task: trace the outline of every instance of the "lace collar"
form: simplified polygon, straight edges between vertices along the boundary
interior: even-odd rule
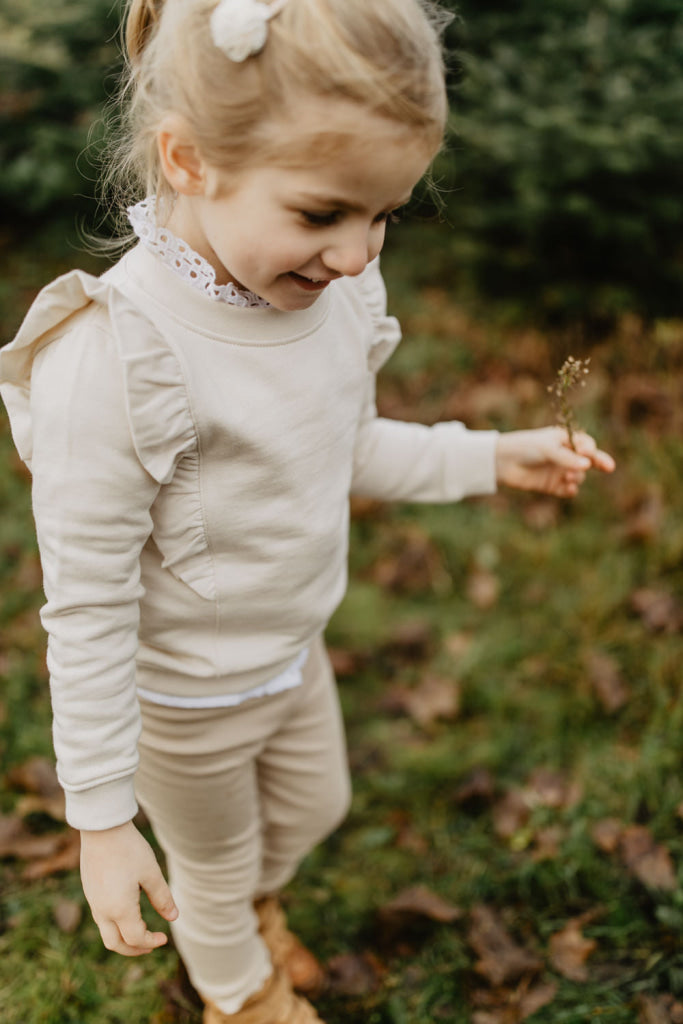
[[[268,307],[269,303],[252,292],[239,289],[231,282],[225,285],[217,285],[215,279],[215,270],[207,261],[166,228],[159,227],[156,222],[156,196],[150,196],[127,209],[128,218],[135,234],[148,249],[161,258],[162,262],[176,273],[183,279],[213,300],[241,307]]]

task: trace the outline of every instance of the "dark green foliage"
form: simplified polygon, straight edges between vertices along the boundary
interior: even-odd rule
[[[87,149],[101,134],[100,115],[106,95],[107,78],[117,61],[116,35],[121,5],[114,0],[67,0],[46,4],[38,0],[4,0],[0,17],[0,84],[3,98],[0,107],[0,159],[3,171],[0,181],[0,195],[9,223],[45,216],[91,210],[97,171],[88,159]]]
[[[680,314],[683,256],[678,227],[683,220],[683,137],[680,112],[683,108],[683,7],[675,0],[550,0],[546,4],[532,0],[446,0],[459,14],[449,30],[453,114],[449,145],[437,163],[435,176],[442,188],[450,229],[428,230],[422,274],[504,303],[515,312],[560,322],[576,316],[598,327],[628,307],[656,315]],[[94,212],[97,142],[102,133],[101,106],[114,87],[119,58],[117,30],[123,0],[5,0],[0,17],[0,157],[3,166],[0,195],[11,223]]]
[[[601,319],[629,307],[651,312],[680,314],[683,263],[679,226],[683,219],[683,133],[680,126],[683,107],[683,8],[674,0],[552,0],[543,4],[530,0],[451,3],[460,15],[450,30],[450,41],[457,54],[452,76],[453,113],[450,146],[438,165],[438,177],[448,190],[447,205],[459,272],[487,296],[511,298],[558,319],[574,314]]]

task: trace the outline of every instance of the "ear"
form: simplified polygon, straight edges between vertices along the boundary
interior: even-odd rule
[[[165,117],[157,131],[157,144],[162,171],[168,183],[175,192],[185,195],[200,195],[204,193],[206,184],[206,166],[195,140],[185,120],[178,115],[172,114]]]

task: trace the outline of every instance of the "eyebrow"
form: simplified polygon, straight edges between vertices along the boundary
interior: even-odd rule
[[[322,194],[302,193],[297,199],[296,205],[304,207],[311,203],[332,209],[353,212],[363,212],[363,206],[342,198],[331,195]],[[382,208],[393,209],[403,206],[409,201],[412,196],[412,191],[394,203],[390,204]]]

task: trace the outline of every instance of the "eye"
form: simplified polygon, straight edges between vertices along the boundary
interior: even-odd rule
[[[322,212],[304,211],[300,211],[305,222],[313,226],[330,226],[338,222],[341,215],[339,211]]]
[[[375,219],[374,223],[396,223],[400,221],[400,208],[397,209],[380,213]]]

